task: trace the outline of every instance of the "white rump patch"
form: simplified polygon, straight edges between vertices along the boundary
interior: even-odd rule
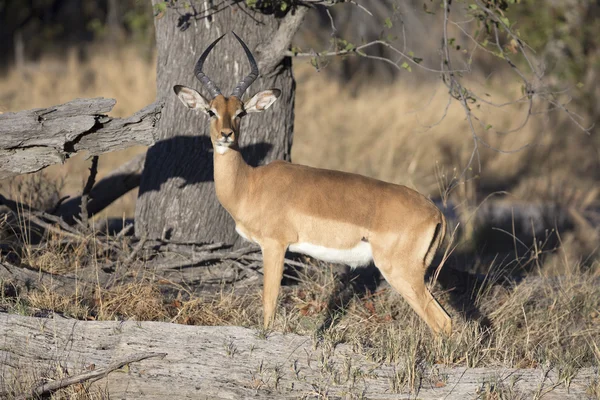
[[[354,268],[367,265],[373,260],[371,244],[361,241],[359,244],[352,248],[348,249],[338,249],[325,247],[308,243],[296,243],[289,246],[289,251],[295,252],[307,255],[326,262],[339,263],[348,265]]]

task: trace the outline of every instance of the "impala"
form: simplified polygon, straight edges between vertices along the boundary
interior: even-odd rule
[[[373,262],[385,278],[405,299],[434,332],[451,334],[451,319],[425,286],[425,273],[445,235],[446,223],[443,214],[429,199],[409,188],[350,173],[321,169],[279,161],[255,168],[248,165],[241,156],[239,145],[240,121],[246,114],[264,111],[272,105],[281,93],[278,89],[264,90],[242,103],[242,96],[259,75],[257,63],[247,45],[234,33],[245,52],[251,66],[251,72],[235,88],[230,97],[226,97],[202,70],[206,57],[224,35],[215,40],[201,55],[194,69],[194,74],[210,94],[211,100],[206,100],[197,90],[179,85],[174,86],[174,91],[183,104],[191,109],[202,111],[210,116],[210,134],[214,152],[214,178],[216,194],[220,202],[236,222],[236,231],[245,239],[256,243],[261,247],[264,265],[263,310],[265,327],[269,326],[274,317],[284,266],[284,256],[287,250],[308,255],[327,262],[343,263],[353,267],[363,266]]]

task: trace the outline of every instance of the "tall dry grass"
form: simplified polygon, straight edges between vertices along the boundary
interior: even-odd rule
[[[440,177],[446,181],[461,174],[467,168],[466,178],[475,178],[475,184],[484,192],[496,189],[512,191],[514,198],[530,201],[541,201],[557,197],[557,189],[591,189],[595,181],[594,172],[600,165],[593,139],[566,122],[566,118],[555,118],[554,114],[545,112],[542,104],[534,103],[534,114],[522,129],[518,129],[527,116],[527,103],[522,102],[503,107],[495,107],[481,103],[472,105],[475,129],[480,138],[479,151],[472,164],[468,165],[474,146],[471,130],[462,106],[455,101],[449,102],[447,90],[441,82],[411,80],[409,76],[387,86],[362,87],[358,92],[323,74],[316,73],[309,68],[298,68],[296,72],[298,82],[296,124],[292,157],[295,162],[321,167],[346,170],[413,187],[432,196],[439,196]],[[484,95],[489,102],[501,103],[520,97],[519,83],[508,84],[499,76],[488,80],[471,79],[469,87]]]

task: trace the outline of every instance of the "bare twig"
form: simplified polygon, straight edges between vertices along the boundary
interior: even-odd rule
[[[143,248],[147,240],[145,236],[140,239],[140,240],[129,255],[128,256],[123,263],[124,268],[125,267],[135,260],[135,258],[137,255]]]
[[[427,67],[413,57],[389,43],[382,40],[374,40],[350,49],[344,49],[319,52],[312,51],[306,52],[293,51],[289,50],[285,52],[285,55],[292,57],[328,57],[354,55],[360,56],[364,58],[381,61],[390,65],[391,65],[398,70],[403,70],[402,62],[406,61],[415,66],[429,72],[438,73],[442,73],[446,71],[445,69],[436,69],[432,67]],[[401,57],[398,61],[394,61],[389,58],[371,55],[364,52],[367,49],[374,46],[384,46]],[[467,70],[463,69],[461,70],[451,71],[453,72],[467,72]]]
[[[238,261],[233,260],[232,265],[242,270],[247,273],[249,277],[253,277],[254,276],[258,277],[262,274],[254,268],[259,268],[261,264],[260,262],[254,262],[248,265],[246,265]]]
[[[105,242],[94,236],[90,235],[87,236],[79,233],[74,233],[70,231],[65,230],[53,225],[46,222],[34,214],[22,213],[21,215],[35,224],[47,230],[79,242],[83,242],[89,240],[93,241],[100,247],[105,250],[110,249],[114,249],[115,247],[111,242]]]
[[[120,239],[127,235],[134,227],[134,225],[132,224],[126,224],[123,228],[115,237],[116,239]]]
[[[61,217],[44,212],[38,211],[31,211],[34,215],[40,218],[53,222],[58,225],[63,229],[68,232],[79,235],[81,234],[73,227],[64,221]]]
[[[168,353],[159,353],[145,352],[143,353],[133,354],[110,364],[107,367],[83,373],[70,377],[37,386],[31,389],[30,393],[17,395],[15,399],[28,399],[37,398],[48,395],[60,389],[76,384],[88,381],[95,381],[105,377],[110,373],[128,364],[141,361],[150,358],[156,358],[154,357],[164,358]]]
[[[96,176],[98,171],[98,163],[99,157],[93,155],[91,165],[89,169],[90,173],[87,181],[82,193],[80,207],[80,218],[82,226],[85,231],[89,230],[89,226],[88,203],[90,193],[95,183]]]

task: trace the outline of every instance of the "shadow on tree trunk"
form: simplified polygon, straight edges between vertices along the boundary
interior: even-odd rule
[[[162,169],[152,180],[141,186],[139,196],[151,191],[160,191],[163,184],[174,178],[181,178],[177,188],[182,188],[186,186],[204,182],[214,182],[213,149],[209,136],[177,136],[172,138],[160,141],[148,150],[148,155],[155,154],[168,154],[177,149],[177,158],[173,160],[173,169]],[[253,167],[260,165],[267,157],[273,146],[269,143],[261,142],[242,147],[241,152],[246,162]]]

